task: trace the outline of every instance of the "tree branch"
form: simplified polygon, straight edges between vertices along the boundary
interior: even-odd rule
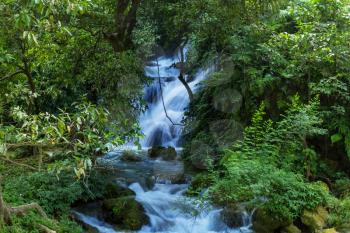
[[[0,160],[1,160],[8,163],[15,164],[15,165],[25,167],[30,169],[34,171],[38,171],[38,169],[29,165],[16,162],[12,160],[1,157],[0,156]]]
[[[14,73],[8,75],[1,78],[0,77],[0,82],[4,81],[13,77],[21,73],[24,73],[24,71],[20,70],[22,71],[17,71]]]
[[[158,82],[160,87],[161,97],[163,107],[165,114],[167,118],[172,124],[172,125],[177,126],[184,126],[183,124],[175,123],[173,121],[169,115],[168,115],[164,101],[162,85],[161,82],[160,71],[158,59],[157,57],[156,62],[157,60],[158,76]]]

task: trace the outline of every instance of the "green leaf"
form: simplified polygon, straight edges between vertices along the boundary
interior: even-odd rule
[[[342,140],[342,138],[343,138],[341,134],[335,134],[331,136],[331,139],[332,143],[336,143]]]
[[[62,120],[58,120],[57,125],[58,128],[60,133],[63,135],[66,129],[66,125],[65,124]]]

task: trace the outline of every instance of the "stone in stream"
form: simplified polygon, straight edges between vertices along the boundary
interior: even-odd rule
[[[136,153],[135,151],[130,150],[126,150],[124,151],[123,151],[120,159],[123,161],[128,162],[138,162],[143,160],[141,156]]]
[[[176,148],[170,147],[155,146],[148,150],[148,153],[149,157],[154,158],[160,158],[166,161],[175,160],[177,157],[177,153],[175,149]]]
[[[136,231],[141,229],[143,225],[147,225],[149,222],[149,217],[145,213],[145,211],[142,205],[136,201],[134,196],[128,196],[126,197],[121,197],[112,199],[108,199],[103,201],[103,208],[105,211],[107,221],[121,229],[126,230]]]

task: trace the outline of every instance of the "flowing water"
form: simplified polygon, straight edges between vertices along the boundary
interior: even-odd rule
[[[157,145],[177,147],[181,146],[181,136],[182,128],[181,124],[184,114],[184,109],[189,105],[189,96],[183,84],[178,79],[179,71],[174,65],[180,62],[178,52],[174,56],[170,57],[165,56],[159,57],[152,61],[145,69],[146,76],[147,76],[153,79],[152,83],[145,91],[145,98],[148,105],[148,109],[140,118],[140,125],[145,136],[141,143],[144,148]],[[208,68],[199,71],[194,78],[189,84],[190,88],[195,91],[198,84],[206,78],[213,68]],[[159,77],[160,79],[161,87],[159,84]],[[162,92],[163,94],[163,102],[162,99]]]
[[[121,151],[116,151],[108,155],[99,161],[101,165],[110,165],[118,169],[120,174],[116,181],[128,185],[136,194],[136,200],[142,204],[150,220],[150,224],[142,227],[139,233],[155,232],[160,233],[207,233],[211,232],[230,233],[250,233],[251,215],[242,211],[242,217],[243,227],[235,229],[231,229],[220,220],[220,210],[205,204],[203,209],[192,199],[186,198],[184,194],[189,184],[174,184],[170,181],[177,177],[184,176],[184,167],[181,161],[167,161],[146,159],[139,162],[124,162],[120,160]],[[181,135],[182,129],[181,122],[183,118],[185,109],[189,103],[188,92],[178,79],[179,71],[174,65],[179,62],[179,57],[177,52],[174,56],[165,56],[159,57],[152,61],[145,68],[146,75],[153,80],[152,84],[145,88],[145,99],[148,105],[148,110],[140,116],[140,125],[145,136],[141,142],[142,148],[148,148],[156,145],[169,146],[177,148],[181,147]],[[80,220],[93,227],[101,233],[112,233],[121,232],[90,214],[76,213]],[[198,84],[206,78],[213,68],[207,68],[199,71],[189,83],[192,90],[196,91]],[[150,177],[156,183],[150,188],[147,184]],[[159,84],[160,77],[161,88]],[[165,107],[168,117],[165,112]]]

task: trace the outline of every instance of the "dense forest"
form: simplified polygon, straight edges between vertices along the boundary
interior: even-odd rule
[[[346,0],[72,0],[0,0],[0,233],[161,232],[197,233],[216,232],[296,233],[350,233],[350,2]],[[82,214],[86,208],[111,228],[90,224]],[[184,173],[173,175],[176,167],[184,167]],[[124,175],[131,165],[133,174]],[[158,212],[156,201],[163,204]],[[182,205],[186,206],[180,210],[171,210]],[[174,113],[174,105],[182,114]],[[192,221],[190,229],[184,221]]]

